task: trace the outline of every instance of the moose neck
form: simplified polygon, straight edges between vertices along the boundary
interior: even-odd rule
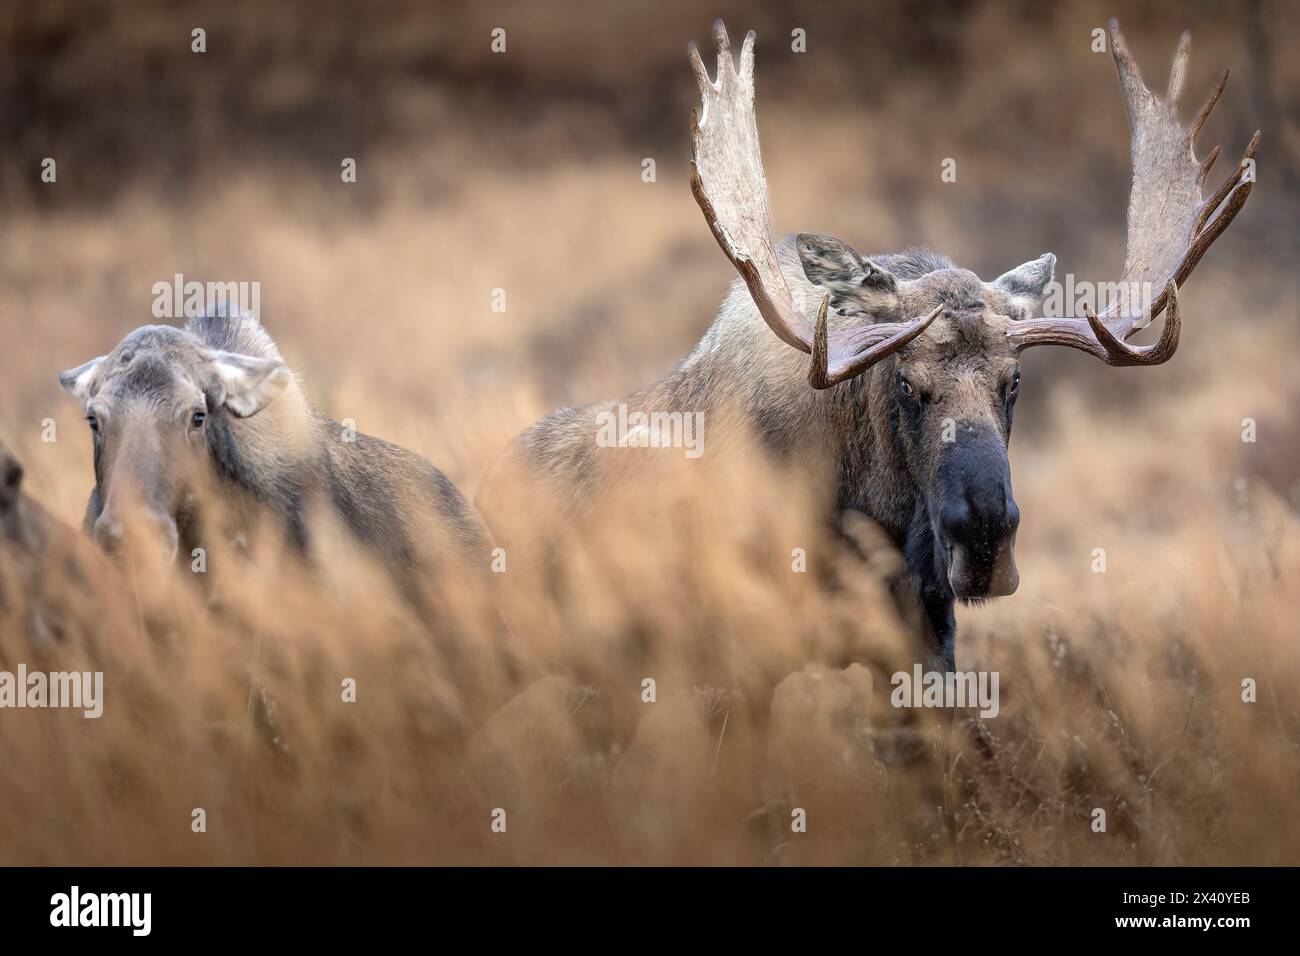
[[[939,555],[927,502],[910,471],[900,437],[900,408],[895,385],[896,365],[891,359],[855,379],[824,392],[823,412],[829,432],[837,437],[839,466],[836,470],[835,506],[838,518],[851,511],[864,513],[883,527],[904,556],[912,578],[899,584],[898,591],[920,601],[931,629],[937,665],[952,668],[955,631],[954,596]]]
[[[811,388],[807,382],[808,356],[779,342],[758,316],[742,286],[733,289],[714,324],[691,356],[664,382],[672,396],[640,395],[651,407],[696,408],[701,398],[746,408],[750,428],[778,460],[819,463],[836,526],[849,511],[861,512],[883,527],[906,560],[911,574],[895,586],[901,600],[920,602],[933,635],[928,635],[938,664],[951,663],[954,629],[953,594],[939,559],[926,501],[910,472],[899,435],[900,418],[893,360],[886,361],[856,378],[820,392]]]

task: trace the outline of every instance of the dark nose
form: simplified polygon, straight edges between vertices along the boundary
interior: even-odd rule
[[[122,524],[105,513],[98,518],[94,525],[94,535],[97,542],[104,551],[109,554],[116,554],[120,549],[124,541],[125,530]]]
[[[1008,484],[995,479],[975,486],[967,486],[947,495],[941,507],[939,524],[943,535],[948,541],[975,542],[999,539],[1016,531],[1021,516]]]
[[[999,540],[1015,532],[1020,518],[1018,507],[1013,497],[1006,448],[999,434],[989,431],[964,436],[947,452],[939,468],[940,508],[938,518],[940,531],[949,542],[988,543]]]

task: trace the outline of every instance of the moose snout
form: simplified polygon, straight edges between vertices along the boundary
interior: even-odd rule
[[[966,494],[957,502],[945,502],[940,511],[940,525],[944,537],[949,541],[967,541],[985,538],[998,538],[1016,532],[1020,518],[1019,510],[1008,485],[986,493]]]
[[[169,561],[175,557],[179,543],[179,534],[175,521],[167,515],[147,514],[139,517],[135,531],[151,544],[157,544]],[[127,540],[127,526],[112,513],[105,510],[94,523],[93,531],[96,542],[108,555],[116,555],[122,552]]]
[[[956,444],[946,455],[939,469],[939,504],[936,532],[947,563],[949,583],[955,595],[964,598],[981,598],[1009,595],[1018,588],[1018,574],[1014,559],[1014,545],[1020,514],[1012,492],[1006,449],[997,433],[985,433]]]
[[[97,519],[94,525],[94,536],[96,541],[104,551],[110,554],[116,554],[120,549],[125,539],[125,529],[121,523],[104,514]]]

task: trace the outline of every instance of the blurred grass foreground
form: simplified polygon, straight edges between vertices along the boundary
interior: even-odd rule
[[[78,3],[0,3],[0,284],[0,437],[23,463],[34,533],[0,540],[0,669],[104,671],[105,711],[3,710],[0,722],[0,862],[7,864],[1300,864],[1300,643],[1300,377],[1297,373],[1296,176],[1299,17],[1284,2],[905,4],[548,4]],[[1134,375],[1059,349],[1028,352],[1011,456],[1020,510],[1020,590],[1010,599],[959,610],[958,666],[1000,673],[1000,713],[897,710],[889,705],[889,663],[909,637],[885,587],[901,560],[869,524],[832,538],[794,475],[758,454],[654,483],[551,535],[558,573],[509,573],[441,588],[436,619],[419,619],[376,569],[346,548],[311,570],[264,542],[247,555],[211,553],[203,588],[183,574],[102,559],[76,530],[94,479],[83,415],[54,379],[151,320],[152,285],[175,276],[260,282],[262,320],[322,411],[430,458],[472,496],[517,432],[557,407],[615,397],[660,377],[699,340],[732,276],[687,187],[687,118],[696,98],[684,46],[704,42],[713,16],[759,33],[759,115],[777,230],[834,233],[867,252],[927,243],[987,277],[1051,249],[1065,272],[1102,278],[1122,262],[1128,133],[1111,63],[1090,51],[1091,30],[1115,12],[1154,85],[1185,27],[1194,35],[1189,103],[1230,65],[1235,73],[1200,142],[1233,156],[1257,126],[1264,131],[1256,196],[1185,286],[1183,345],[1171,363]],[[791,574],[791,549],[806,549],[810,573]],[[506,53],[489,49],[495,27],[507,29]],[[41,182],[44,158],[57,159],[57,182]],[[957,182],[940,181],[943,159],[956,159]],[[792,29],[806,30],[807,53],[791,51]],[[195,27],[206,30],[206,53],[190,50]]]

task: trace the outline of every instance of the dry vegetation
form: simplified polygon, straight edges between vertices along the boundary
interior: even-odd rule
[[[213,550],[205,585],[127,562],[110,568],[73,532],[92,481],[85,425],[53,378],[149,320],[152,283],[172,276],[261,281],[263,319],[323,410],[430,457],[472,495],[513,434],[557,405],[618,395],[663,373],[702,333],[730,275],[688,194],[684,155],[693,86],[683,51],[715,14],[760,31],[760,115],[778,228],[834,232],[870,251],[925,240],[988,276],[1049,248],[1079,277],[1101,277],[1121,259],[1127,138],[1111,66],[1086,48],[1110,7],[952,4],[928,18],[891,3],[835,12],[725,2],[705,13],[677,3],[547,17],[535,4],[430,12],[406,5],[308,16],[309,5],[114,8],[48,2],[0,11],[0,81],[7,148],[0,172],[0,435],[26,464],[26,491],[51,513],[45,551],[0,550],[0,668],[103,669],[108,703],[98,722],[55,711],[0,711],[0,863],[751,863],[1176,864],[1300,862],[1300,642],[1300,456],[1294,227],[1297,64],[1270,55],[1297,43],[1297,19],[1286,5],[1146,4],[1118,11],[1140,61],[1157,77],[1184,25],[1195,36],[1188,100],[1228,64],[1239,67],[1202,141],[1233,154],[1255,125],[1265,130],[1256,196],[1186,286],[1184,343],[1172,364],[1144,372],[1106,369],[1080,355],[1028,355],[1011,461],[1021,511],[1018,594],[959,614],[958,664],[1001,672],[1000,716],[899,714],[886,703],[888,664],[906,636],[882,587],[899,559],[861,527],[870,561],[851,560],[761,457],[741,456],[630,493],[557,542],[565,574],[538,581],[522,570],[447,588],[438,621],[422,622],[347,550],[309,572],[265,545],[249,560]],[[779,42],[794,24],[809,28],[811,52],[801,60]],[[486,32],[499,21],[511,30],[507,57],[486,56]],[[52,644],[31,642],[34,614],[66,635]],[[59,157],[58,185],[34,182],[43,155]],[[207,58],[188,53],[189,28],[208,27]],[[338,182],[340,157],[359,157],[358,185]],[[790,573],[791,547],[809,549],[813,573]],[[958,183],[939,184],[939,162],[957,157]],[[640,182],[642,156],[658,158],[658,183]],[[791,808],[807,809],[808,833],[790,833]],[[508,289],[508,312],[489,311],[492,288]],[[494,807],[507,809],[508,833],[488,831]],[[1092,808],[1108,810],[1108,833],[1090,832]],[[342,678],[358,680],[358,702],[340,702]],[[190,832],[193,807],[206,808],[208,833]],[[658,702],[641,703],[642,678],[657,679]],[[1258,681],[1258,702],[1241,702],[1244,677]],[[1240,440],[1245,417],[1259,423],[1256,443]],[[56,420],[58,441],[40,441],[43,419]],[[1106,573],[1091,573],[1094,548],[1106,549]]]

